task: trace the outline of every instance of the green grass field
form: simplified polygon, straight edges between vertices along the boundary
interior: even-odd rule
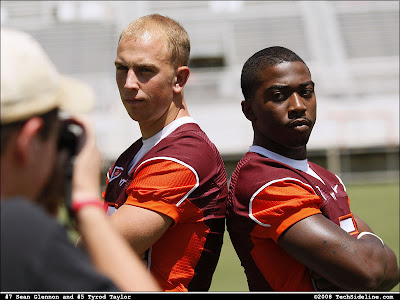
[[[352,212],[357,215],[369,225],[377,235],[381,237],[384,241],[396,254],[399,261],[399,183],[393,183],[391,184],[377,184],[347,185],[346,187],[350,198],[351,208]],[[224,239],[224,243],[220,259],[214,275],[210,291],[216,292],[221,291],[235,292],[238,291],[248,291],[246,279],[242,268],[226,231]],[[399,285],[398,285],[391,291],[399,291]]]

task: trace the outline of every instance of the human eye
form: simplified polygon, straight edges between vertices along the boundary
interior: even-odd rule
[[[140,66],[138,69],[138,71],[142,73],[143,74],[152,74],[154,72],[153,68],[152,68],[148,66]]]
[[[288,87],[283,85],[272,85],[267,88],[264,93],[264,97],[265,101],[280,102],[284,101],[289,97],[290,91]]]
[[[309,98],[313,96],[314,92],[314,88],[310,87],[308,88],[306,88],[302,89],[301,93],[302,97],[307,98]]]
[[[273,91],[269,97],[271,101],[278,102],[280,102],[286,100],[287,98],[286,94],[279,90],[275,91]]]
[[[118,63],[116,63],[115,66],[117,71],[124,71],[128,70],[128,67],[122,64]]]
[[[311,82],[304,84],[300,86],[299,91],[299,93],[302,97],[307,98],[311,98],[314,94],[314,84]]]

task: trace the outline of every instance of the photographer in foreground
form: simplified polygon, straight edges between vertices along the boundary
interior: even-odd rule
[[[71,118],[67,121],[60,121],[59,110],[65,110],[72,113],[89,109],[92,91],[83,84],[59,75],[40,45],[30,36],[22,32],[2,28],[1,33],[1,234],[1,291],[158,291],[158,286],[149,274],[140,260],[109,223],[100,200],[100,176],[101,156],[95,144],[95,134],[85,119]],[[56,215],[69,182],[64,180],[64,173],[72,159],[69,144],[61,143],[60,132],[68,124],[73,124],[82,130],[82,135],[78,141],[72,179],[72,202],[71,209],[90,258],[81,250],[76,248],[69,240],[65,229],[57,222]],[[109,253],[119,253],[113,256],[113,260],[109,260]]]

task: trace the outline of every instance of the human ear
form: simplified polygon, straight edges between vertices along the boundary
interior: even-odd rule
[[[256,119],[256,117],[253,111],[252,106],[250,101],[243,100],[241,103],[242,111],[248,120],[253,121],[257,120]]]
[[[177,70],[173,87],[173,91],[176,93],[180,93],[183,89],[189,77],[190,73],[190,69],[186,66],[180,66]]]
[[[40,139],[39,132],[42,127],[44,123],[42,118],[35,117],[30,119],[23,125],[16,138],[15,145],[15,152],[14,152],[18,159],[22,164],[29,164],[31,161],[36,159],[36,155],[40,154],[41,150],[39,146]]]

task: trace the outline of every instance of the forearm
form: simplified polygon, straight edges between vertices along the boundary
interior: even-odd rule
[[[311,270],[324,278],[342,290],[369,291],[376,289],[384,279],[387,262],[386,252],[380,241],[375,237],[367,235],[358,240],[351,236],[335,224],[321,215],[316,215],[302,220],[295,224],[282,235],[278,241],[281,247],[289,254],[297,260],[301,262]]]
[[[370,236],[365,236],[358,240],[351,237],[349,240],[343,240],[335,246],[326,249],[335,254],[325,261],[319,266],[312,265],[311,269],[324,273],[323,276],[333,283],[342,290],[353,291],[372,291],[377,289],[383,282],[387,265],[387,256],[383,246],[377,238]]]
[[[77,214],[78,226],[82,239],[89,254],[94,264],[98,270],[109,277],[122,291],[159,291],[159,287],[146,268],[143,263],[134,253],[129,246],[115,230],[111,226],[107,217],[101,209],[95,206],[88,206],[79,210]]]

